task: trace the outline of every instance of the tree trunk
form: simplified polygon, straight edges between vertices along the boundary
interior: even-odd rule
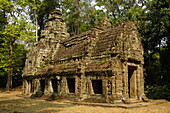
[[[7,79],[6,90],[9,91],[11,90],[12,86],[12,79],[13,67],[12,63],[13,61],[11,61],[10,64],[9,71],[7,73]],[[10,40],[10,46],[9,44],[10,48],[10,59],[12,60],[13,58],[13,45],[14,41]]]
[[[37,13],[35,9],[34,11],[36,24],[36,42],[38,42],[38,24]]]
[[[78,18],[76,18],[74,22],[74,33],[75,35],[79,34],[79,27]],[[79,15],[79,1],[81,0],[75,0],[74,2],[75,8],[75,12],[74,10],[75,14],[75,15]]]
[[[9,91],[12,89],[12,69],[10,69],[7,74],[7,79],[6,90]]]
[[[36,42],[38,42],[38,22],[37,15],[37,11],[38,10],[34,9],[35,22],[36,26]],[[36,2],[36,0],[34,0],[34,4],[37,5]]]

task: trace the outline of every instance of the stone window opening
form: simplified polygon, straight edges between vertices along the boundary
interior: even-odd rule
[[[65,63],[67,61],[65,60],[61,60],[60,63],[61,64]]]
[[[53,92],[58,93],[58,82],[60,82],[56,79],[51,79],[52,82]]]
[[[74,56],[73,61],[78,61],[82,60],[82,57],[75,57]]]
[[[75,61],[78,59],[76,57],[72,59]]]
[[[102,94],[102,80],[92,80],[92,85],[94,93],[95,94]]]
[[[45,80],[40,80],[40,89],[42,93],[44,93],[45,87]]]
[[[69,93],[75,93],[75,78],[67,78],[67,81]]]

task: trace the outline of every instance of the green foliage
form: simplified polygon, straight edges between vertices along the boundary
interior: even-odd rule
[[[90,24],[91,20],[91,18],[90,18],[94,10],[94,7],[91,7],[89,0],[79,1],[77,2],[73,0],[62,0],[62,12],[65,18],[66,23],[68,27],[68,32],[72,35],[78,34],[84,31],[86,31],[90,29],[92,25]]]
[[[40,63],[40,67],[43,68],[46,66],[47,66],[45,62],[44,61]]]
[[[148,51],[148,49],[152,50],[157,51],[156,49],[158,49],[155,47],[159,45],[160,48],[161,40],[162,40],[166,37],[168,41],[170,38],[169,32],[170,22],[170,2],[167,0],[155,0],[153,1],[148,1],[146,4],[146,8],[147,14],[146,12],[147,17],[147,21],[146,19],[147,25],[147,32],[145,32],[145,38],[148,38],[147,45],[150,45],[148,46],[149,47],[145,46]]]
[[[29,15],[31,19],[35,26],[37,26],[36,23],[37,22],[38,24],[39,30],[39,34],[40,36],[40,32],[43,28],[44,29],[45,22],[46,22],[50,13],[55,9],[60,7],[59,4],[60,0],[24,0],[24,3],[23,0],[18,0],[20,1],[19,4],[22,4],[22,7],[27,7],[28,5],[29,9],[27,13],[29,14]]]
[[[102,59],[99,61],[103,64],[107,62],[107,59]]]
[[[142,30],[141,34],[143,37],[143,41],[145,52],[145,64],[146,74],[145,78],[146,84],[151,84],[149,85],[156,84],[162,85],[170,83],[169,82],[170,78],[168,75],[170,74],[169,68],[170,70],[170,64],[169,59],[170,55],[169,52],[170,48],[169,44],[170,38],[169,30],[170,26],[170,2],[167,0],[155,0],[153,1],[148,1],[146,4],[146,15],[147,17],[145,21],[145,30]],[[161,42],[164,41],[164,43]]]
[[[16,43],[16,41],[24,40],[27,41],[32,41],[33,37],[33,32],[31,26],[31,24],[27,22],[26,17],[22,15],[22,11],[19,3],[18,5],[17,2],[13,1],[3,0],[1,0],[0,3],[2,3],[0,6],[1,10],[0,10],[3,14],[3,16],[1,19],[4,21],[0,21],[0,22],[4,22],[6,23],[2,23],[0,27],[2,28],[0,32],[0,63],[1,77],[7,77],[7,90],[10,90],[12,81],[11,82],[12,75],[14,79],[16,76],[20,76],[21,78],[21,71],[23,68],[25,60],[26,52],[24,45]]]
[[[5,24],[7,24],[7,18],[5,12],[10,12],[12,9],[13,8],[11,2],[9,2],[5,0],[0,0],[0,29],[3,29]]]
[[[0,69],[0,81],[1,85],[0,83],[0,88],[5,88],[6,87],[7,75],[7,74],[4,70]]]
[[[8,54],[9,49],[5,49],[5,45],[4,48],[0,48],[0,65],[1,63],[0,68],[0,84],[1,82],[0,88],[4,88],[7,82],[6,83],[7,77],[7,73],[10,69],[11,65],[14,67],[13,70],[12,77],[13,75],[12,79],[14,80],[13,83],[13,87],[15,87],[22,84],[22,81],[21,76],[23,68],[25,64],[26,54],[29,51],[27,50],[26,50],[23,44],[19,44],[15,43],[14,46],[13,50],[14,48],[13,54],[14,52],[12,59],[10,58],[9,53]]]
[[[1,46],[0,51],[0,65],[1,63],[0,68],[4,70],[4,71],[8,71],[10,66],[10,65],[12,62],[12,60],[10,58],[9,53],[9,49],[8,44],[10,43],[5,43],[8,41],[1,40],[0,48]],[[11,63],[9,63],[10,61]]]
[[[145,88],[145,93],[148,98],[153,99],[165,99],[170,100],[170,84],[164,85],[159,85],[155,84],[153,85],[147,85]]]
[[[15,74],[13,75],[21,75],[22,74],[22,70],[25,65],[26,55],[26,53],[29,51],[25,49],[25,45],[21,44],[19,44],[15,43],[14,46],[14,56],[13,54],[14,62],[14,67],[15,65],[14,72]]]

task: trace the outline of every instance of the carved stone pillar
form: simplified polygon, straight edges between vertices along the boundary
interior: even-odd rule
[[[47,95],[51,95],[53,92],[52,83],[50,78],[48,78],[47,80],[46,78],[45,87],[44,94]]]

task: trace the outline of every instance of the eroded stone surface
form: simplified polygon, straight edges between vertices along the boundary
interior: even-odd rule
[[[103,22],[100,23],[92,29],[75,36],[70,37],[67,31],[65,23],[64,25],[64,20],[60,11],[56,10],[49,15],[49,21],[46,23],[45,28],[41,33],[41,40],[36,44],[35,44],[27,55],[27,58],[23,72],[23,76],[24,82],[23,81],[24,94],[27,95],[41,96],[42,95],[55,95],[56,98],[62,97],[66,98],[67,97],[71,98],[75,100],[84,100],[88,99],[108,102],[113,103],[120,101],[126,101],[130,99],[135,100],[140,99],[144,97],[144,90],[143,67],[144,60],[143,55],[143,49],[139,35],[136,27],[134,23],[130,21],[124,22],[116,26],[111,26],[107,18],[103,18]]]

